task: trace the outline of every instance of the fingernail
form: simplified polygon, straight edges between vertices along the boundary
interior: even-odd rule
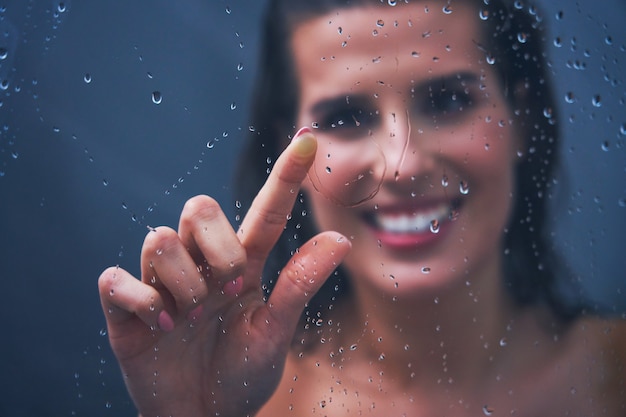
[[[300,156],[307,157],[314,155],[317,149],[317,142],[314,135],[312,134],[312,130],[308,127],[302,127],[294,136],[292,143],[296,144],[295,150]]]
[[[294,140],[300,136],[306,133],[310,133],[313,131],[307,126],[303,126],[305,127],[301,127],[295,134],[293,138]]]
[[[175,329],[174,328],[174,322],[172,318],[167,312],[168,311],[162,310],[159,314],[157,321],[157,323],[160,329],[165,332],[170,332]]]
[[[199,317],[201,314],[203,310],[203,306],[201,305],[200,305],[196,307],[188,313],[187,318],[190,321],[196,321]]]
[[[240,276],[233,280],[226,283],[223,288],[223,291],[225,295],[232,296],[238,295],[241,291],[243,287],[243,277]]]

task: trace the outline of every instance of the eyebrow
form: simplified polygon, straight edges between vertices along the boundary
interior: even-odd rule
[[[330,111],[353,107],[367,107],[371,105],[372,99],[371,95],[358,93],[354,95],[350,94],[340,95],[319,100],[311,108],[311,112],[314,117],[318,117]],[[427,91],[435,85],[440,85],[444,87],[449,86],[453,87],[461,85],[474,84],[480,81],[480,77],[477,73],[470,71],[463,71],[459,72],[454,72],[425,80],[414,86],[414,91],[419,92]]]
[[[426,87],[431,87],[435,84],[439,84],[445,87],[449,85],[454,86],[479,83],[480,77],[475,72],[467,71],[457,72],[445,75],[428,80],[423,82],[416,86],[416,89],[422,89]]]
[[[354,107],[360,107],[368,105],[370,103],[369,96],[364,94],[358,94],[354,95],[346,94],[319,100],[311,108],[311,113],[316,117],[333,110]]]

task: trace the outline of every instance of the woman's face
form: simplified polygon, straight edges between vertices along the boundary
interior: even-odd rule
[[[367,284],[390,292],[435,289],[472,280],[474,274],[485,275],[485,271],[498,271],[502,250],[499,244],[508,219],[513,196],[513,169],[521,143],[515,133],[521,129],[515,125],[495,71],[480,47],[479,15],[474,9],[455,3],[450,11],[419,3],[408,6],[339,9],[327,15],[304,22],[294,32],[292,40],[296,71],[300,85],[300,99],[297,120],[299,126],[314,126],[319,148],[316,161],[305,187],[316,224],[320,230],[336,229],[352,239],[353,249],[345,263],[356,285]]]

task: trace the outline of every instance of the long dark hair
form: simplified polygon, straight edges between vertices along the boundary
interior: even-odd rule
[[[578,316],[584,309],[581,300],[565,300],[558,291],[557,277],[568,275],[546,232],[548,203],[558,161],[559,138],[558,117],[544,51],[545,36],[541,17],[535,7],[522,1],[494,0],[476,0],[476,18],[481,20],[483,35],[477,47],[483,50],[488,61],[494,65],[510,107],[526,141],[524,153],[517,165],[514,206],[504,237],[504,283],[519,306],[547,304],[558,318],[566,322]],[[377,5],[391,7],[386,0],[271,0],[265,19],[259,72],[253,99],[250,133],[236,176],[237,196],[247,208],[265,180],[271,166],[294,130],[299,100],[298,82],[290,47],[291,33],[298,23],[343,8]],[[301,196],[286,229],[267,263],[264,278],[264,288],[269,294],[282,267],[296,248],[316,233],[305,198]],[[315,319],[340,298],[349,293],[349,280],[340,268],[328,281],[307,307],[304,318]],[[513,94],[514,87],[525,89],[523,94]]]

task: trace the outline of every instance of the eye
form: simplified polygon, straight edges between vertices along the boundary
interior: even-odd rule
[[[465,113],[474,106],[475,102],[471,93],[466,89],[449,89],[442,87],[436,90],[432,90],[424,100],[421,111],[425,114],[436,118],[440,121],[446,122],[447,121],[451,122],[459,118],[465,117]]]
[[[325,114],[320,118],[319,127],[330,134],[336,135],[341,137],[352,138],[365,135],[377,125],[379,119],[378,112],[355,107],[346,107],[334,109]]]
[[[418,85],[412,92],[415,103],[415,110],[426,118],[437,123],[454,123],[459,122],[470,115],[474,110],[485,102],[485,94],[480,87],[481,83],[480,75],[473,72],[459,72],[443,76]]]

